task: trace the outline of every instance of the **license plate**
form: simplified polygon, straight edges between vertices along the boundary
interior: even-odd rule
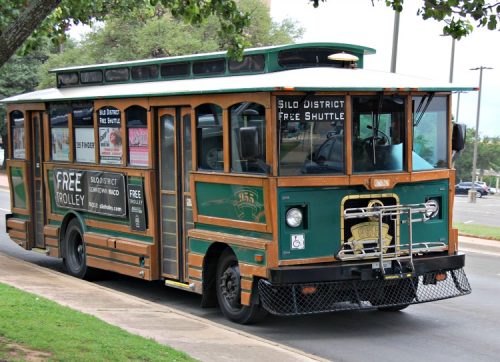
[[[391,268],[392,264],[391,265],[391,261],[384,261],[383,264],[383,268],[386,269]],[[380,262],[374,262],[376,263],[372,263],[372,269],[380,269]]]

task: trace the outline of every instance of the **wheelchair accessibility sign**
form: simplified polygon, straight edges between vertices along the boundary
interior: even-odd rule
[[[291,249],[294,250],[301,250],[305,249],[305,238],[304,234],[292,234],[291,237]]]

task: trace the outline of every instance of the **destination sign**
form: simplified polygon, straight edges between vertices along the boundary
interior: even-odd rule
[[[319,121],[342,122],[345,120],[345,97],[339,96],[323,96],[309,95],[297,96],[279,96],[276,98],[277,106],[277,119],[281,122],[315,122]]]

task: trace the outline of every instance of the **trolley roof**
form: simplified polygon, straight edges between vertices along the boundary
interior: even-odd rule
[[[67,85],[14,96],[1,100],[2,103],[49,102],[61,101],[145,97],[223,93],[260,92],[287,90],[306,91],[469,91],[476,88],[398,74],[362,69],[364,55],[375,53],[374,49],[349,44],[331,43],[307,43],[250,49],[244,52],[246,57],[258,55],[261,62],[256,72],[253,62],[248,71],[231,73],[230,61],[224,52],[116,63],[64,68],[52,70],[59,76],[69,76],[76,80],[75,85]],[[155,66],[157,72],[164,64],[175,66],[182,64],[189,66],[189,72],[184,76],[177,76],[167,79],[160,74],[146,80],[130,80],[114,83],[106,80],[105,76],[107,71],[125,70],[129,73],[135,69],[142,71],[143,66]],[[330,51],[348,52],[359,57],[356,70],[343,66],[348,65],[338,61],[330,61],[326,58]],[[194,70],[196,65],[219,60],[224,61],[224,71],[220,74],[195,74]],[[83,84],[83,80],[93,80],[96,74],[104,76],[98,84]],[[322,54],[314,57],[315,51]],[[90,78],[84,78],[90,73]]]

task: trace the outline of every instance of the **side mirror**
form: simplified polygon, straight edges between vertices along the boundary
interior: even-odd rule
[[[239,129],[240,143],[240,157],[243,159],[254,159],[258,157],[259,153],[260,145],[258,132],[257,127],[243,127]]]
[[[458,152],[462,151],[465,147],[466,133],[466,125],[464,124],[459,124],[455,123],[454,125],[453,123],[452,142],[452,150]]]

